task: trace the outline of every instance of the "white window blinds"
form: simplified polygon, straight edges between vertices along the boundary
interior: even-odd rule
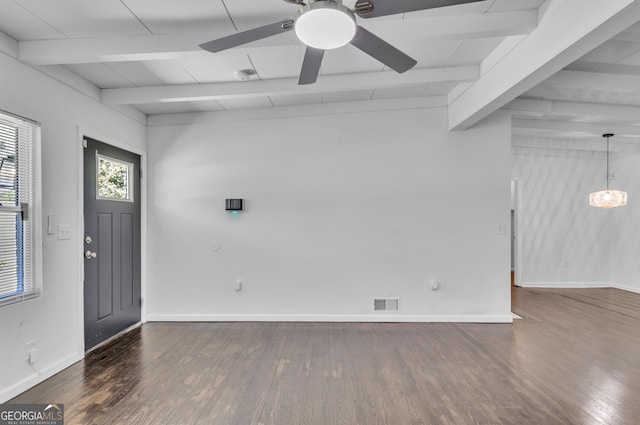
[[[40,287],[40,271],[39,224],[35,212],[39,198],[37,191],[37,150],[40,132],[39,126],[31,121],[0,112],[0,305],[20,301],[38,295]]]

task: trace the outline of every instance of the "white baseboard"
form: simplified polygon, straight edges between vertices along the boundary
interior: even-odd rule
[[[636,287],[610,282],[524,282],[516,285],[527,288],[556,288],[560,289],[565,288],[565,289],[578,288],[612,288],[640,294],[640,287]]]
[[[5,389],[0,390],[0,403],[4,403],[47,379],[79,361],[84,357],[79,353],[74,353],[67,356],[61,360],[49,366],[42,370],[38,370],[34,369],[34,373],[29,376]],[[51,402],[55,404],[56,400],[44,400],[41,402],[46,403]]]
[[[333,315],[275,314],[271,315],[249,314],[148,314],[147,318],[148,322],[277,322],[383,322],[418,322],[422,323],[435,322],[478,323],[512,323],[513,320],[511,314],[499,315],[391,315],[387,314],[369,315]]]
[[[613,288],[626,291],[640,294],[640,287],[633,287],[625,285],[614,283],[610,286]]]
[[[613,286],[613,284],[609,282],[522,282],[515,285],[528,288],[608,288]]]

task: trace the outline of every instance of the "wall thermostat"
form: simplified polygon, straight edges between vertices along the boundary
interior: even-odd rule
[[[225,209],[228,211],[242,211],[243,209],[243,199],[226,199],[225,202]]]

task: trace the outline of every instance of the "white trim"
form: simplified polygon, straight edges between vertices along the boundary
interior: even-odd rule
[[[49,366],[45,369],[40,371],[35,370],[31,375],[14,384],[7,388],[0,391],[0,403],[4,403],[9,400],[49,378],[79,361],[84,357],[78,353],[74,353],[69,355],[68,355],[61,360]]]
[[[246,121],[289,118],[294,117],[311,117],[325,115],[338,115],[346,113],[364,113],[376,111],[394,111],[420,109],[447,108],[447,96],[426,96],[422,97],[395,99],[387,99],[321,104],[285,106],[280,107],[208,112],[161,114],[147,116],[147,127],[161,126],[186,125],[205,123]]]
[[[45,290],[44,275],[44,241],[42,225],[43,205],[42,156],[42,127],[38,124],[35,130],[36,134],[33,147],[34,161],[34,201],[33,199],[34,209],[33,214],[35,238],[34,243],[35,258],[34,265],[35,265],[34,276],[36,286],[36,290],[43,294]]]
[[[613,287],[613,284],[609,282],[520,282],[517,286],[528,288],[592,288],[608,288]]]
[[[610,282],[523,282],[522,284],[516,285],[525,288],[541,288],[574,289],[605,288],[611,288],[640,294],[640,287],[636,287]]]
[[[77,129],[78,175],[77,179],[78,183],[77,188],[78,210],[78,221],[76,225],[79,231],[76,241],[77,247],[77,255],[83,255],[84,251],[84,157],[84,131],[79,125]],[[83,354],[85,350],[84,315],[84,262],[81,258],[79,262],[78,305],[78,314],[76,321],[78,328],[78,351]]]
[[[27,203],[19,206],[0,206],[1,211],[14,213],[23,212],[26,204],[29,219],[25,222],[22,234],[23,238],[29,237],[32,247],[29,253],[25,247],[22,262],[25,267],[25,280],[27,273],[26,263],[30,264],[31,271],[30,278],[30,285],[25,284],[22,293],[16,293],[0,299],[0,306],[23,302],[40,297],[44,294],[43,266],[42,204],[42,165],[41,144],[42,130],[40,122],[1,110],[0,111],[0,120],[11,128],[15,128],[19,136],[28,126],[33,133],[32,137],[18,137],[16,148],[18,152],[24,153],[22,142],[26,142],[32,153],[24,160],[30,163],[27,171],[23,169],[19,162],[15,164],[17,175],[30,174],[28,179],[32,184],[32,189],[29,189],[31,199]],[[29,227],[31,232],[26,232]]]
[[[611,288],[617,289],[629,292],[636,293],[640,294],[640,287],[634,287],[620,284],[616,283],[611,283]]]
[[[520,177],[512,177],[511,180],[514,186],[514,199],[512,203],[515,225],[514,223],[515,242],[514,253],[514,283],[518,286],[522,278],[521,269],[522,245],[520,231],[521,225],[520,221],[521,199],[520,190],[521,192],[521,183]],[[514,236],[510,234],[511,239]],[[511,246],[511,241],[509,241],[509,242]]]
[[[388,322],[409,323],[413,322],[428,323],[434,322],[477,323],[512,323],[513,319],[511,314],[499,315],[391,315],[387,314],[377,315],[357,315],[303,314],[205,314],[148,314],[147,319],[151,322],[274,322],[278,321],[287,322]]]

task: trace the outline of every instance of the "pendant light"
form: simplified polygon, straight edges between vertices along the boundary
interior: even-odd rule
[[[589,194],[589,204],[592,206],[602,208],[612,208],[625,205],[627,204],[627,194],[626,192],[613,189],[609,189],[609,138],[615,135],[611,133],[602,134],[607,140],[607,157],[606,180],[606,189]]]

